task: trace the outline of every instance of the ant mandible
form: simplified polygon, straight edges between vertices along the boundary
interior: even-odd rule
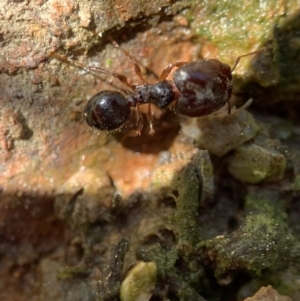
[[[131,114],[131,108],[135,107],[138,115],[137,122],[137,133],[140,134],[143,126],[143,120],[138,107],[142,104],[149,104],[148,117],[150,124],[150,133],[154,133],[152,122],[152,117],[150,104],[154,104],[159,108],[164,109],[168,107],[172,104],[175,112],[181,115],[189,117],[199,117],[211,114],[219,110],[226,105],[228,106],[228,114],[232,113],[229,101],[232,93],[232,73],[242,57],[255,54],[265,49],[264,48],[239,56],[236,60],[233,68],[226,64],[216,59],[205,59],[193,62],[178,62],[169,64],[162,72],[156,84],[149,84],[144,80],[140,66],[135,58],[115,41],[111,40],[112,44],[119,49],[132,61],[135,72],[141,81],[142,85],[136,85],[129,83],[127,77],[121,74],[115,72],[111,72],[103,68],[91,66],[85,66],[68,58],[59,55],[55,53],[51,53],[52,57],[71,63],[80,67],[89,72],[96,72],[104,74],[112,75],[133,91],[126,96],[119,91],[105,90],[100,92],[91,97],[85,107],[83,115],[87,124],[91,127],[101,131],[113,131],[121,128],[130,120]],[[173,80],[166,80],[174,67],[178,68],[173,74]]]

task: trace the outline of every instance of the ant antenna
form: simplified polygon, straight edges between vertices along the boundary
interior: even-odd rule
[[[137,75],[143,84],[147,84],[147,83],[144,79],[142,73],[142,71],[138,62],[128,51],[123,48],[110,36],[108,37],[110,41],[114,47],[121,50],[126,56],[126,57],[130,59],[134,66],[134,70]]]
[[[67,57],[63,56],[60,55],[54,52],[51,52],[50,55],[51,56],[62,61],[64,61],[68,63],[83,69],[84,70],[88,72],[92,72],[95,76],[98,73],[106,74],[111,75],[118,79],[121,82],[130,88],[134,91],[136,86],[137,85],[130,84],[127,79],[127,77],[123,75],[116,72],[111,72],[105,69],[100,67],[90,66],[86,66],[77,61],[75,61]]]
[[[255,51],[242,55],[238,56],[232,69],[231,70],[232,73],[237,66],[240,61],[241,58],[251,55],[261,52],[267,49],[265,48],[267,47],[263,47]]]
[[[236,68],[239,63],[241,59],[242,58],[248,56],[264,51],[266,48],[267,47],[263,47],[255,51],[242,55],[241,55],[237,57],[234,65],[231,70],[231,72],[233,72],[235,68]],[[229,100],[227,100],[228,108],[228,114],[231,114],[231,106]]]

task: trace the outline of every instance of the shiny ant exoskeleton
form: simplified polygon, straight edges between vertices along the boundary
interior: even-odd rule
[[[149,109],[148,113],[151,131],[153,134],[152,117],[150,104],[154,104],[159,108],[164,109],[168,107],[172,104],[175,112],[188,117],[199,117],[211,114],[219,110],[226,105],[228,106],[228,115],[231,111],[229,100],[232,92],[232,73],[238,64],[241,58],[262,51],[261,49],[238,57],[232,69],[227,64],[223,63],[216,59],[205,59],[194,62],[178,62],[169,64],[162,72],[157,83],[153,84],[149,84],[144,80],[140,66],[133,56],[114,41],[112,41],[113,45],[117,48],[121,49],[126,56],[133,62],[135,72],[142,82],[141,86],[129,83],[127,79],[124,75],[101,68],[92,66],[86,66],[54,53],[50,54],[57,58],[74,64],[88,71],[112,75],[132,90],[132,93],[125,95],[119,91],[105,90],[94,95],[88,102],[84,110],[84,116],[86,123],[91,127],[103,131],[113,131],[122,127],[130,120],[131,114],[131,108],[135,107],[138,115],[137,122],[137,133],[140,134],[143,125],[143,121],[139,109],[139,105],[144,104],[149,104]],[[166,79],[175,67],[179,68],[173,74],[173,81]]]

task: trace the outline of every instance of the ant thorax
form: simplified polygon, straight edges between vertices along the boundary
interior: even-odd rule
[[[128,96],[127,100],[131,107],[135,106],[138,104],[145,104],[150,103],[155,105],[159,108],[163,109],[168,107],[172,102],[176,100],[177,96],[177,90],[172,81],[164,80],[153,84],[147,84],[139,85],[135,87],[135,92],[129,95]]]

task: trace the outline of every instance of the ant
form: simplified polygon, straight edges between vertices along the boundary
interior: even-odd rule
[[[135,72],[141,81],[142,85],[136,85],[129,83],[127,77],[121,74],[115,72],[111,72],[103,68],[91,66],[85,66],[66,57],[61,56],[55,53],[50,54],[56,58],[78,66],[89,72],[101,73],[111,75],[130,88],[132,92],[125,95],[119,91],[105,90],[98,93],[91,97],[85,107],[83,115],[87,124],[91,127],[101,131],[113,131],[121,128],[131,119],[131,108],[135,107],[137,114],[137,134],[140,134],[143,126],[143,119],[139,110],[140,104],[148,104],[149,108],[148,113],[148,117],[150,125],[150,134],[154,133],[152,121],[151,104],[156,105],[159,109],[164,109],[172,105],[175,112],[178,114],[189,117],[199,117],[211,114],[228,105],[228,115],[231,111],[230,100],[232,92],[232,73],[237,66],[241,58],[261,52],[264,48],[237,57],[233,68],[226,64],[216,59],[205,59],[193,62],[178,62],[169,64],[161,73],[156,84],[149,84],[143,78],[141,69],[137,61],[129,52],[124,49],[115,41],[111,39],[112,44],[119,49],[132,61]],[[167,78],[175,67],[179,68],[173,74],[173,80],[167,80]]]

